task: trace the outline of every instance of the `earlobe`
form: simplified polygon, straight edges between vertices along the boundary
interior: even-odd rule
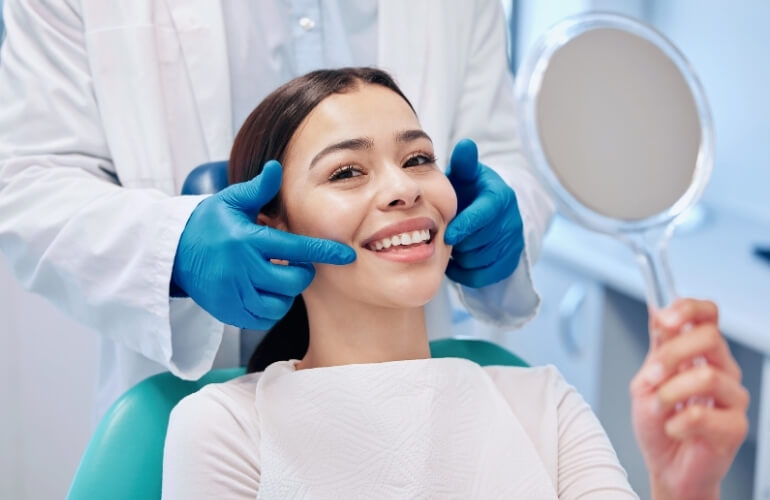
[[[276,229],[283,231],[287,231],[287,227],[284,221],[280,217],[276,216],[269,216],[265,214],[260,212],[257,218],[257,224],[264,225]]]

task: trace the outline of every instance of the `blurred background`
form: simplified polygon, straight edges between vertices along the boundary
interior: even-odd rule
[[[559,20],[576,13],[599,10],[627,14],[658,28],[680,48],[703,83],[711,107],[717,140],[714,174],[697,211],[678,231],[671,244],[671,262],[680,294],[715,300],[721,307],[721,325],[743,370],[745,383],[752,394],[750,433],[723,488],[724,499],[770,499],[770,293],[770,264],[754,255],[755,245],[770,247],[770,35],[770,3],[766,0],[721,1],[715,0],[502,0],[510,30],[510,56],[512,72],[539,34]],[[533,364],[553,363],[579,389],[604,424],[640,498],[649,498],[645,469],[632,435],[629,414],[628,384],[647,351],[647,316],[642,278],[628,249],[605,237],[591,234],[557,217],[546,239],[540,262],[535,267],[535,282],[544,300],[539,317],[528,326],[513,333],[479,326],[459,309],[454,319],[471,333],[500,343]],[[66,318],[46,302],[21,290],[0,256],[0,499],[63,499],[92,430],[92,398],[98,373],[98,336]],[[0,41],[4,30],[0,20]]]

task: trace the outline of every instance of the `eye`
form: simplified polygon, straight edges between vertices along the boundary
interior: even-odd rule
[[[364,174],[360,170],[355,167],[351,165],[347,165],[340,167],[331,174],[328,181],[336,181],[348,179],[359,176]]]
[[[404,167],[410,167],[426,165],[432,165],[436,163],[437,159],[434,155],[430,154],[421,153],[417,153],[408,158],[404,164]]]

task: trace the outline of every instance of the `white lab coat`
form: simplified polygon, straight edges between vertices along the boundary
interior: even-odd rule
[[[0,55],[0,247],[21,283],[104,336],[101,400],[108,402],[139,379],[165,368],[184,378],[197,378],[209,369],[222,337],[223,325],[188,299],[169,299],[169,282],[178,239],[200,197],[177,197],[187,172],[201,163],[228,158],[233,138],[228,59],[221,5],[214,0],[167,0],[24,2],[8,1],[4,7],[8,38]],[[478,319],[514,328],[533,316],[539,302],[529,275],[553,207],[525,165],[515,133],[512,85],[505,61],[504,19],[498,0],[380,0],[378,13],[379,65],[392,73],[415,107],[440,159],[447,161],[454,142],[466,136],[477,141],[482,161],[494,167],[515,191],[524,221],[526,248],[519,268],[509,280],[476,291],[459,286],[461,298]],[[447,295],[443,292],[428,308],[429,331],[450,331]]]

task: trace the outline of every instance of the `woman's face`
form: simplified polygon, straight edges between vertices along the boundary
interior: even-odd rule
[[[284,158],[284,170],[281,194],[285,209],[285,229],[294,233],[335,240],[351,246],[357,252],[357,259],[348,266],[316,265],[316,277],[305,293],[320,294],[324,297],[342,296],[349,300],[389,307],[414,307],[424,305],[438,290],[452,250],[444,242],[444,232],[448,223],[456,215],[457,203],[455,192],[442,170],[437,167],[431,140],[422,130],[419,121],[407,103],[393,91],[381,86],[361,83],[358,89],[327,97],[305,118],[292,137]]]

